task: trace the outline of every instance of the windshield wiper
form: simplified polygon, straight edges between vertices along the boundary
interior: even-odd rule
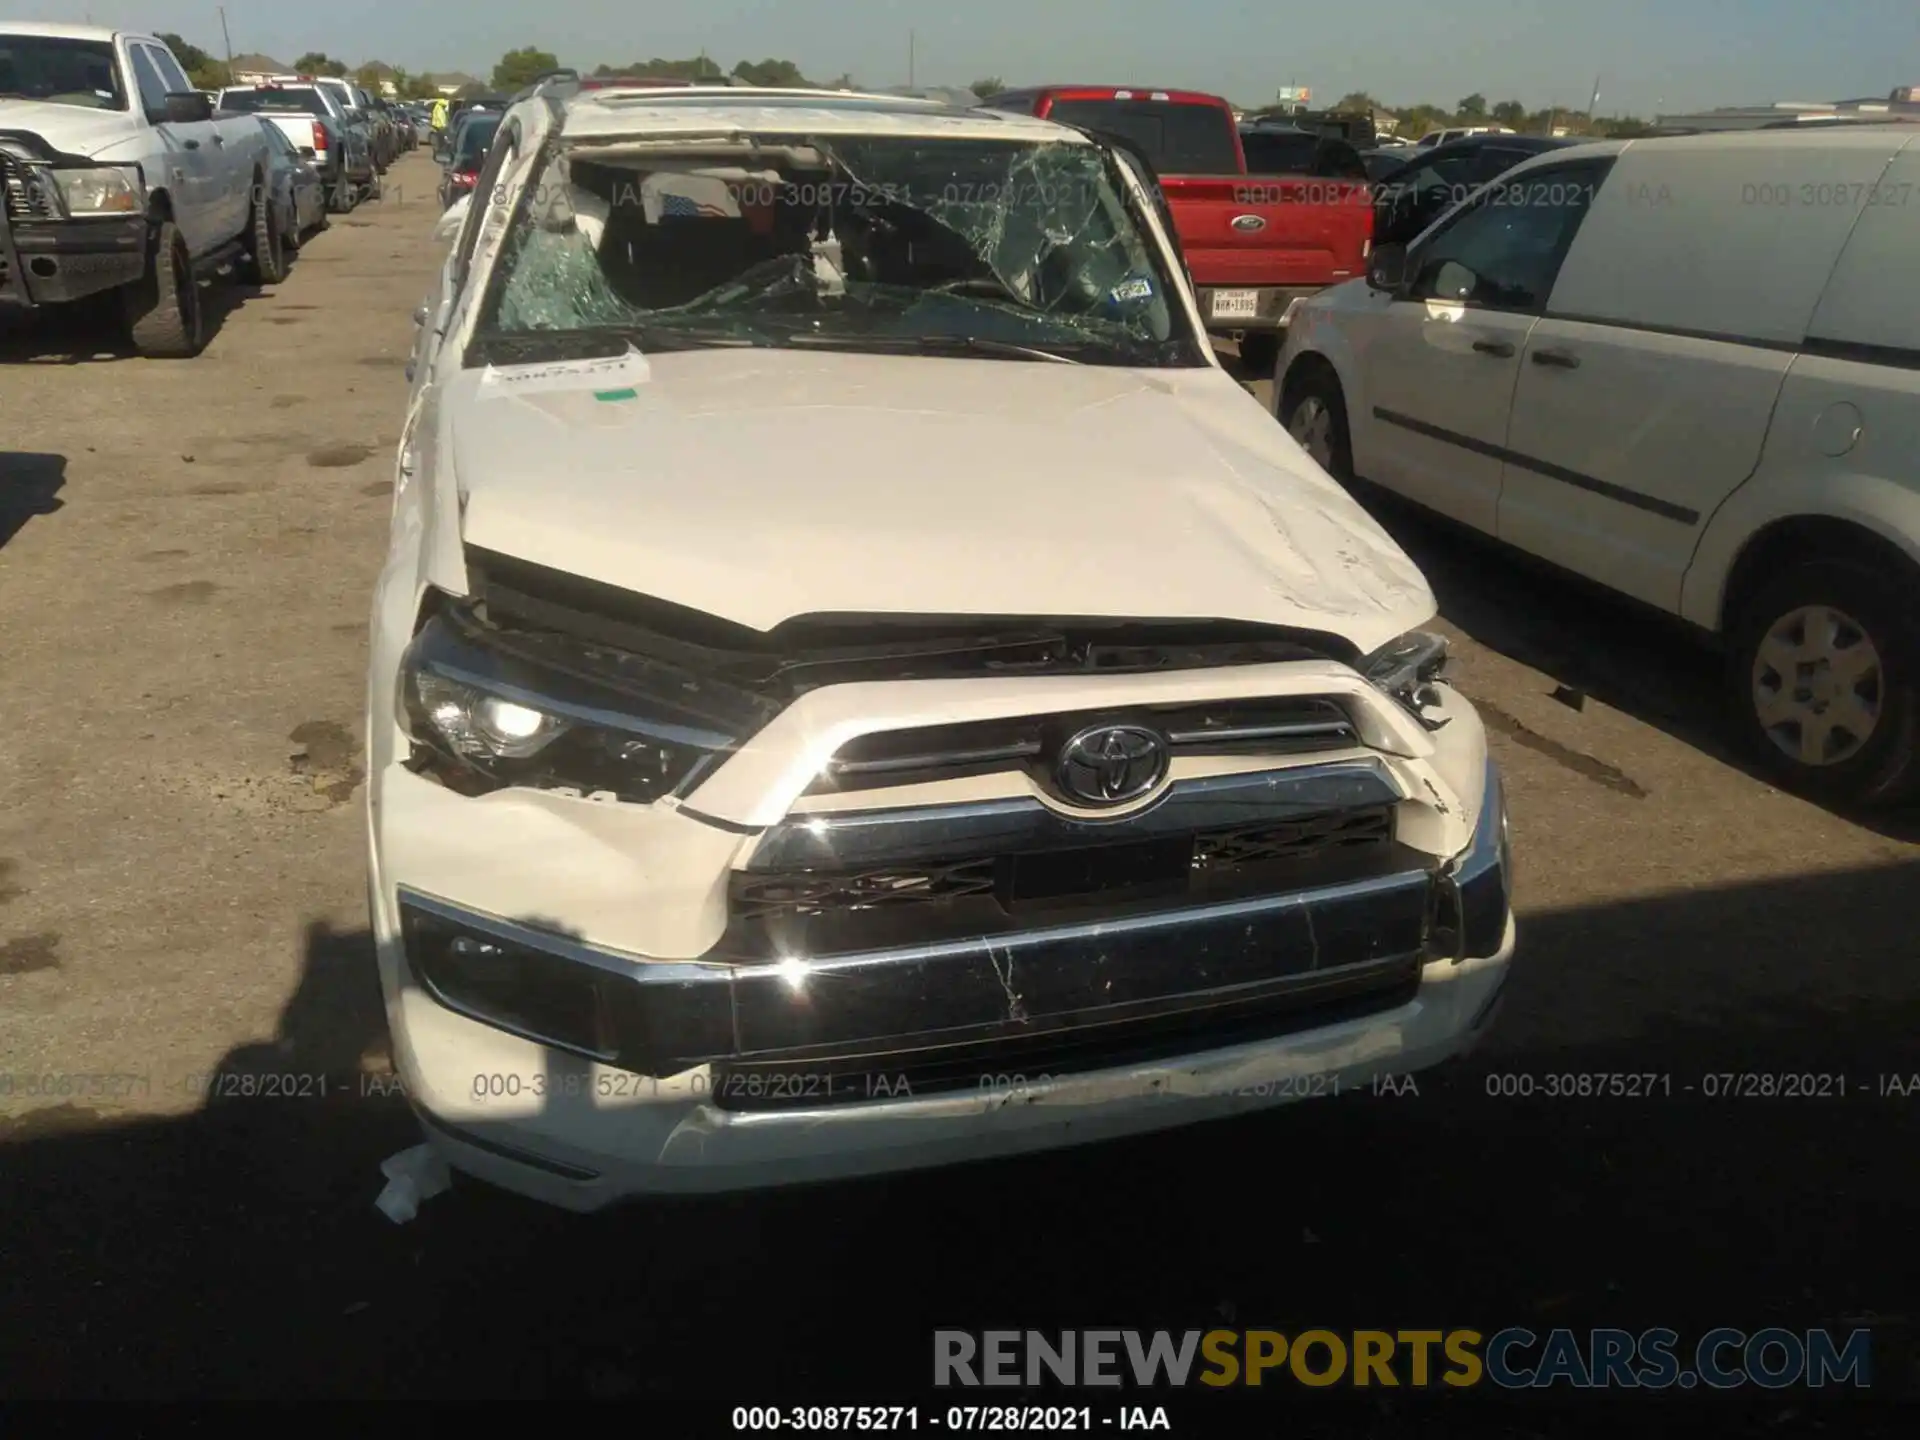
[[[785,343],[800,347],[895,351],[943,355],[968,354],[1010,359],[1029,359],[1076,365],[1085,362],[1059,350],[975,336],[954,334],[894,335],[853,332],[804,331],[785,336]],[[1074,345],[1066,348],[1080,349],[1085,347]]]

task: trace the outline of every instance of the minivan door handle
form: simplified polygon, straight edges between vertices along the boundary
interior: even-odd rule
[[[1578,358],[1564,351],[1551,350],[1534,351],[1531,357],[1533,364],[1570,370],[1579,368],[1580,362]]]
[[[1478,340],[1473,343],[1472,348],[1475,352],[1499,358],[1511,358],[1515,353],[1515,346],[1509,342],[1490,340]]]

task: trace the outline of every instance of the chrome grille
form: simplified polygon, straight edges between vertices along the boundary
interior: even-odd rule
[[[949,780],[1045,765],[1052,734],[1071,732],[1085,717],[1067,715],[1023,717],[882,732],[861,736],[840,749],[808,790],[810,794],[838,793]],[[1354,722],[1341,703],[1323,696],[1280,699],[1234,700],[1166,707],[1146,707],[1129,716],[1164,733],[1173,756],[1250,754],[1288,756],[1351,748],[1360,744]]]

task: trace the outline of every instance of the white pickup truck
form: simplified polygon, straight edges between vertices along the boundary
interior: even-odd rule
[[[276,284],[285,277],[286,255],[267,184],[271,164],[268,140],[256,117],[217,115],[163,42],[149,35],[88,26],[0,22],[0,309],[41,308],[118,290],[134,347],[145,356],[197,355],[206,339],[198,279],[232,262],[243,261],[251,279]]]

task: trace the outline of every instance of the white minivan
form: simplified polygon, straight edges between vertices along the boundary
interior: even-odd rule
[[[1753,132],[1591,144],[1541,155],[1464,200],[1407,246],[1380,246],[1367,277],[1319,294],[1300,307],[1275,373],[1274,414],[1326,469],[1362,478],[1551,563],[1689,621],[1724,648],[1737,725],[1785,783],[1835,801],[1884,804],[1909,796],[1920,781],[1920,263],[1920,130],[1889,124],[1814,132]]]

